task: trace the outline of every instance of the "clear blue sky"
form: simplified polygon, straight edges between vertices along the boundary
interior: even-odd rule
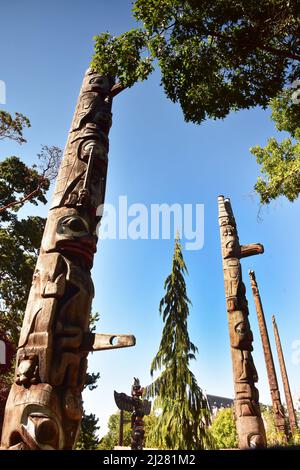
[[[260,378],[258,385],[261,401],[269,404],[270,400],[261,344],[247,271],[250,267],[256,271],[274,352],[275,348],[271,326],[271,314],[276,313],[292,389],[300,391],[300,363],[294,364],[292,360],[292,342],[300,339],[299,300],[300,258],[299,254],[299,200],[292,204],[280,199],[262,212],[263,220],[258,223],[258,199],[253,193],[253,187],[260,170],[248,150],[253,144],[263,144],[275,132],[268,113],[258,109],[232,114],[224,121],[209,121],[200,126],[185,123],[179,107],[168,101],[159,85],[160,77],[158,71],[148,80],[120,94],[113,102],[113,124],[110,135],[109,171],[106,202],[117,204],[119,195],[127,195],[129,203],[203,203],[205,207],[205,240],[203,250],[184,252],[189,272],[187,287],[193,305],[190,311],[189,328],[191,339],[199,347],[199,356],[192,366],[200,385],[207,393],[233,397],[233,387],[217,214],[217,195],[222,194],[231,198],[238,226],[241,243],[260,242],[266,247],[264,255],[243,260],[244,279],[248,295],[251,324],[254,336],[254,358]],[[29,142],[21,147],[11,143],[1,143],[1,158],[17,154],[28,164],[34,163],[41,144],[64,146],[82,79],[93,51],[93,35],[107,30],[116,35],[134,26],[129,0],[74,0],[43,2],[36,0],[5,0],[1,2],[0,57],[0,79],[6,82],[7,102],[2,109],[22,112],[30,118],[33,127],[25,134]],[[137,339],[136,348],[96,353],[89,360],[90,370],[102,373],[97,390],[84,393],[86,411],[95,413],[100,419],[101,434],[105,433],[107,417],[115,410],[113,390],[129,393],[133,376],[139,377],[143,385],[150,382],[149,367],[160,341],[162,326],[157,307],[163,294],[163,283],[171,268],[173,240],[106,240],[99,243],[93,271],[96,292],[93,309],[101,313],[98,332],[134,333]],[[27,206],[26,211],[43,215],[47,212],[45,207]]]

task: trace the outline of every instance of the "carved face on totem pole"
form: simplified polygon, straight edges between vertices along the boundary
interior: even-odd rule
[[[72,125],[64,157],[58,176],[51,209],[43,239],[42,249],[46,252],[58,251],[69,257],[82,259],[91,269],[94,255],[96,251],[97,237],[96,229],[100,219],[97,215],[97,208],[104,202],[108,157],[108,133],[111,123],[110,101],[106,102],[107,92],[109,83],[105,77],[100,77],[89,71],[85,77]]]
[[[229,327],[232,348],[245,349],[251,351],[253,338],[248,319],[248,305],[245,294],[245,286],[242,280],[242,272],[239,259],[241,253],[241,249],[237,232],[235,220],[228,200],[224,200],[224,212],[221,213],[219,218],[220,222],[221,241],[223,261],[224,277],[226,295],[227,311],[230,313],[229,318]]]
[[[249,321],[248,303],[247,303],[245,286],[242,281],[242,272],[240,258],[263,252],[262,245],[240,245],[235,221],[230,202],[221,195],[218,199],[219,213],[219,220],[223,265],[225,293],[227,306],[231,352],[233,367],[235,391],[235,414],[240,448],[245,448],[261,446],[265,444],[265,435],[260,413],[258,399],[258,392],[254,385],[258,379],[251,352],[252,348],[253,337]]]
[[[97,243],[96,228],[99,222],[96,209],[104,202],[108,156],[108,133],[111,123],[111,99],[110,95],[111,81],[89,70],[84,79],[57,179],[56,185],[30,293],[20,338],[15,379],[8,402],[2,439],[3,447],[38,449],[71,449],[75,441],[82,415],[81,392],[85,383],[88,351],[83,347],[84,339],[89,333],[89,318],[94,290],[90,274]]]

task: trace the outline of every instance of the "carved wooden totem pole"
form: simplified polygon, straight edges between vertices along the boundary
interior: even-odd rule
[[[262,447],[266,445],[265,431],[259,405],[259,395],[255,385],[258,379],[251,352],[253,349],[252,345],[253,337],[248,318],[249,313],[245,287],[242,281],[241,258],[263,253],[263,246],[260,244],[240,245],[237,230],[236,224],[229,199],[219,195],[218,199],[219,219],[223,264],[225,291],[229,326],[235,393],[234,410],[240,449]]]
[[[275,339],[278,356],[281,373],[284,390],[286,401],[287,410],[289,419],[290,429],[292,433],[297,429],[298,425],[291,392],[289,382],[288,376],[285,363],[281,342],[276,321],[273,314],[272,319]]]
[[[123,411],[127,411],[132,413],[131,424],[132,429],[131,450],[143,450],[144,433],[145,435],[143,417],[150,414],[151,410],[151,402],[147,400],[142,400],[141,398],[144,390],[141,386],[138,378],[134,378],[134,383],[131,390],[131,397],[123,393],[117,393],[115,390],[114,395],[115,401],[119,409]]]
[[[288,432],[286,424],[284,409],[281,402],[280,393],[277,378],[270,342],[266,323],[263,308],[254,270],[250,270],[249,273],[252,290],[256,309],[264,354],[272,402],[273,408],[274,423],[278,431],[285,434],[286,438],[288,438]]]
[[[7,403],[2,434],[2,448],[42,450],[53,449],[72,449],[76,440],[82,416],[82,402],[81,393],[86,379],[87,357],[89,351],[129,346],[135,343],[134,337],[129,335],[97,335],[89,332],[89,319],[94,289],[90,272],[96,250],[97,236],[96,230],[101,218],[97,210],[104,202],[108,157],[108,135],[111,124],[111,108],[112,100],[110,92],[112,84],[108,79],[88,70],[84,78],[63,157],[34,275],[18,346],[15,377]],[[114,337],[119,341],[113,345]]]

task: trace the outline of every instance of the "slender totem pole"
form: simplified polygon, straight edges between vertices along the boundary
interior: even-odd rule
[[[254,270],[250,270],[249,273],[252,290],[257,314],[262,343],[265,359],[268,378],[271,395],[275,425],[278,431],[284,433],[287,439],[288,437],[288,431],[287,429],[284,411],[281,401],[276,372],[274,364],[272,352],[266,323],[263,308]]]
[[[260,244],[240,245],[237,230],[236,224],[229,199],[219,195],[218,199],[219,219],[223,264],[225,291],[229,326],[235,393],[234,409],[240,450],[255,447],[264,447],[266,443],[265,431],[259,405],[259,393],[255,386],[258,378],[251,352],[253,349],[252,345],[253,337],[248,318],[249,312],[245,286],[242,281],[241,258],[263,253],[263,246]]]
[[[280,338],[274,314],[272,318],[274,333],[279,362],[283,384],[288,414],[291,432],[293,433],[297,428],[297,421],[290,388],[286,367],[283,352]]]
[[[135,337],[128,335],[112,335],[92,334],[89,329],[89,320],[94,289],[90,272],[96,250],[97,236],[96,230],[101,218],[98,208],[104,203],[108,157],[108,135],[111,124],[112,84],[109,79],[88,70],[84,78],[63,157],[34,275],[28,301],[18,347],[15,377],[7,403],[2,434],[2,448],[42,450],[55,449],[72,449],[76,441],[82,416],[82,402],[81,393],[86,379],[87,355],[91,351],[135,345]]]
[[[151,410],[151,402],[147,400],[142,400],[141,397],[144,390],[141,386],[138,378],[134,378],[134,383],[131,390],[131,397],[123,393],[118,393],[114,390],[114,395],[115,401],[118,407],[122,411],[127,411],[132,413],[131,422],[132,431],[131,448],[133,450],[143,450],[144,433],[145,435],[143,417],[150,414]]]

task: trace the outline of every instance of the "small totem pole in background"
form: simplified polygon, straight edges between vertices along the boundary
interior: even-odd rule
[[[108,135],[111,124],[112,81],[88,69],[83,81],[57,180],[52,203],[47,220],[22,327],[16,361],[15,379],[7,402],[2,435],[2,447],[8,449],[57,450],[72,449],[77,438],[83,411],[81,394],[86,378],[88,352],[135,345],[135,337],[127,335],[104,335],[92,334],[89,329],[89,321],[94,290],[90,272],[96,250],[97,228],[101,219],[101,207],[104,202],[108,161]]]
[[[289,383],[286,367],[283,352],[280,338],[275,318],[273,314],[272,319],[274,332],[276,345],[278,356],[280,367],[286,402],[289,420],[291,432],[293,433],[298,427],[297,422],[295,410],[294,408],[292,396]]]
[[[249,273],[251,284],[258,320],[265,360],[273,408],[273,413],[275,425],[278,431],[284,433],[287,439],[288,435],[284,411],[281,401],[276,372],[274,364],[272,352],[266,323],[263,309],[260,295],[254,271],[250,269]]]
[[[259,405],[259,393],[255,386],[258,379],[251,352],[253,349],[252,345],[253,337],[248,318],[249,314],[245,286],[242,281],[241,258],[263,253],[263,246],[260,244],[240,245],[235,220],[229,200],[219,195],[218,199],[219,219],[223,264],[225,291],[228,317],[235,392],[235,398],[234,409],[240,450],[255,447],[264,447],[266,443],[265,431]]]
[[[151,402],[147,400],[143,400],[141,399],[144,389],[141,387],[139,379],[134,378],[134,383],[131,390],[131,397],[123,393],[118,393],[114,390],[114,396],[116,404],[121,411],[127,411],[132,413],[131,424],[132,429],[131,450],[142,450],[143,447],[144,435],[145,434],[143,417],[150,414],[151,410]]]

